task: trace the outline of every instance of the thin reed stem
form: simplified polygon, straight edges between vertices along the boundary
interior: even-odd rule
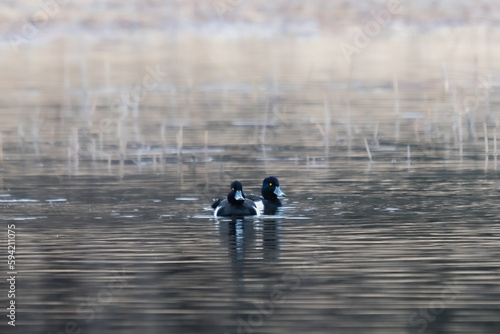
[[[372,161],[372,157],[368,143],[366,137],[364,138],[364,142],[367,153],[369,160]]]
[[[488,140],[487,126],[486,122],[483,123],[484,135],[484,140],[485,150],[485,154],[487,157],[489,153]]]
[[[399,99],[399,87],[398,80],[397,76],[394,76],[393,80],[394,98],[394,112],[396,120],[395,123],[395,141],[397,142],[399,141],[400,131],[400,110],[399,104],[400,106]]]

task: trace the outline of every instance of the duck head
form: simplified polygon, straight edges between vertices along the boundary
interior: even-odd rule
[[[264,179],[261,191],[263,198],[269,200],[276,200],[278,196],[286,197],[285,193],[282,192],[279,185],[279,181],[277,177],[272,176]]]
[[[243,204],[245,200],[245,196],[242,189],[242,183],[239,181],[235,181],[231,183],[231,190],[228,195],[227,198],[229,203],[234,204]]]

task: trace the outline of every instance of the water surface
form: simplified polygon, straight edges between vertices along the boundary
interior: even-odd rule
[[[370,163],[366,160],[338,158],[334,152],[328,160],[311,162],[287,160],[277,153],[276,159],[259,161],[248,152],[248,159],[226,160],[239,166],[234,171],[218,170],[219,162],[188,164],[168,163],[156,166],[116,165],[81,163],[78,175],[37,175],[42,167],[25,165],[24,169],[4,175],[1,202],[4,225],[15,224],[17,233],[18,276],[17,321],[25,333],[57,333],[76,326],[84,333],[180,333],[193,332],[216,333],[304,333],[359,333],[368,331],[378,333],[496,333],[499,326],[500,266],[498,262],[500,225],[497,220],[498,182],[491,160],[486,171],[483,161],[414,161],[410,164],[388,160]],[[208,208],[213,198],[226,193],[231,180],[239,178],[247,191],[257,193],[263,176],[277,174],[287,195],[281,215],[232,220],[214,218]]]

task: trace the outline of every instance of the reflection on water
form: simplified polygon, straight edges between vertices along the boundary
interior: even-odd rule
[[[18,248],[18,323],[25,333],[63,333],[66,326],[88,333],[161,333],[165,332],[244,333],[278,332],[357,333],[367,331],[378,333],[497,333],[499,328],[500,266],[498,262],[500,226],[496,219],[498,195],[497,173],[491,168],[485,172],[483,163],[470,160],[445,166],[439,160],[398,165],[390,162],[345,161],[333,160],[301,165],[278,154],[273,161],[238,160],[238,177],[249,191],[258,192],[263,175],[277,174],[287,195],[282,215],[228,219],[215,219],[207,209],[212,199],[225,190],[235,175],[214,168],[218,162],[198,163],[195,169],[187,165],[166,164],[155,172],[153,165],[143,166],[139,175],[137,165],[113,166],[109,176],[107,166],[80,165],[80,176],[36,176],[37,167],[22,167],[18,173],[10,163],[6,164],[1,195],[2,221],[16,225]],[[125,168],[121,178],[119,168]]]
[[[16,225],[16,329],[1,323],[0,333],[305,333],[499,333],[500,253],[498,212],[497,117],[494,109],[500,102],[494,74],[499,72],[491,56],[498,46],[491,42],[497,28],[468,26],[447,32],[414,33],[420,13],[416,6],[400,19],[411,23],[397,39],[387,29],[348,64],[337,46],[350,39],[344,33],[314,38],[239,39],[224,41],[214,38],[145,32],[132,42],[129,27],[118,40],[59,39],[42,46],[27,46],[19,57],[4,53],[2,65],[0,151],[0,223]],[[238,178],[249,193],[259,193],[264,176],[277,175],[286,197],[281,215],[230,220],[215,218],[207,207]],[[242,10],[231,13],[259,20],[259,15]],[[150,81],[154,72],[159,82]]]

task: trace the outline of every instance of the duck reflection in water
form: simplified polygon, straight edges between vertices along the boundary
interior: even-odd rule
[[[232,286],[237,296],[253,296],[251,306],[246,298],[235,298],[232,317],[236,320],[234,326],[228,327],[228,332],[236,333],[247,332],[248,327],[241,323],[240,319],[248,319],[248,307],[256,307],[269,302],[269,297],[274,288],[277,278],[274,273],[264,272],[258,268],[274,268],[279,261],[280,257],[280,229],[281,219],[251,219],[247,217],[228,220],[217,220],[222,245],[227,247],[227,252],[230,258],[232,273]]]
[[[221,243],[226,245],[230,257],[234,280],[239,290],[244,290],[244,278],[250,270],[248,266],[248,259],[254,261],[273,262],[279,259],[280,243],[279,227],[280,221],[277,219],[257,221],[252,219],[244,218],[234,218],[230,220],[222,220],[217,222],[219,231],[222,241]]]

